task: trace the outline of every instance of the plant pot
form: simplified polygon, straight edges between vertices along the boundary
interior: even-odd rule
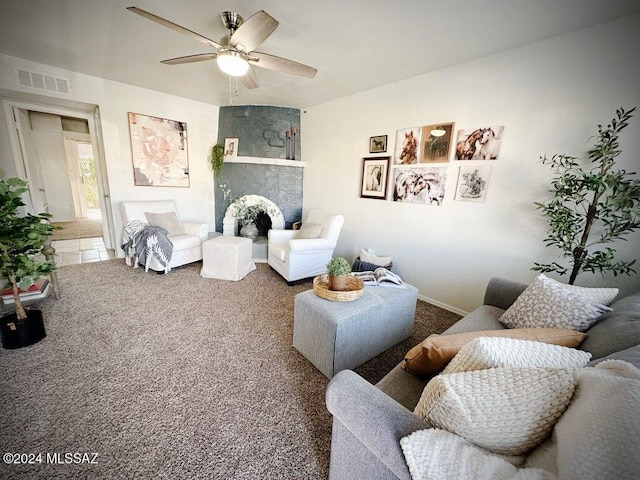
[[[328,277],[329,289],[335,291],[346,291],[348,288],[348,275],[333,275],[329,274]]]
[[[254,224],[250,224],[242,227],[240,231],[240,235],[244,237],[249,238],[254,242],[257,237],[259,232],[257,226]]]
[[[38,310],[27,310],[27,318],[23,320],[18,320],[15,313],[1,318],[0,321],[0,334],[2,342],[2,347],[6,349],[15,349],[25,347],[36,343],[46,337],[46,334],[43,321],[42,312]]]

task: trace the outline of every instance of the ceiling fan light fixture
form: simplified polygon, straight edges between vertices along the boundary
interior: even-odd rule
[[[245,58],[243,57],[241,53],[231,50],[219,50],[217,58],[217,63],[220,69],[225,73],[232,76],[242,76],[246,74],[249,69],[249,64]]]

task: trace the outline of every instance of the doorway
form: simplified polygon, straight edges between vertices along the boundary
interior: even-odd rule
[[[3,102],[7,120],[16,128],[9,128],[17,175],[29,182],[29,196],[25,201],[30,212],[47,211],[53,215],[52,223],[62,222],[68,225],[86,223],[92,225],[91,237],[99,237],[105,248],[113,250],[115,245],[115,236],[103,144],[100,131],[99,112],[97,106],[74,102],[74,107],[34,103],[24,100],[5,98]],[[87,238],[87,232],[75,234],[75,238]]]

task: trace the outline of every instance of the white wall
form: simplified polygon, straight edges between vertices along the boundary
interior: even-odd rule
[[[45,91],[21,87],[17,82],[16,68],[19,68],[69,79],[72,95],[48,94],[57,98],[94,104],[99,107],[109,183],[116,230],[116,243],[119,244],[122,226],[119,209],[120,202],[124,200],[147,200],[171,198],[176,201],[179,213],[184,220],[208,222],[210,232],[215,230],[213,179],[209,160],[211,147],[215,144],[218,130],[218,106],[211,105],[129,85],[35,63],[0,54],[0,88],[43,95]],[[144,187],[134,186],[130,139],[127,112],[133,112],[187,122],[187,126],[190,175],[190,188]],[[1,165],[7,175],[16,175],[12,154],[6,131],[7,127],[3,112],[0,116],[0,143]]]
[[[547,224],[534,208],[533,202],[547,200],[551,172],[539,162],[540,155],[560,153],[582,156],[591,145],[589,137],[597,133],[596,124],[610,122],[618,107],[640,106],[640,58],[634,47],[640,44],[640,16],[635,16],[487,57],[307,109],[302,118],[303,159],[307,162],[304,186],[304,210],[315,207],[344,214],[345,224],[335,253],[353,259],[362,247],[372,247],[378,254],[393,255],[395,269],[427,299],[457,311],[469,311],[480,304],[488,278],[496,275],[528,283],[536,275],[530,269],[534,262],[557,260],[558,251],[542,246]],[[478,163],[492,166],[486,203],[453,201],[458,167],[472,162],[449,162],[446,197],[441,207],[359,198],[362,157],[368,156],[369,136],[388,134],[388,153],[394,150],[396,129],[452,121],[456,122],[456,130],[491,125],[506,126],[499,160]],[[621,137],[623,153],[618,165],[628,171],[638,171],[640,155],[640,110]],[[640,289],[639,275],[604,278],[583,272],[575,284],[619,286],[622,294]],[[640,250],[640,232],[615,245],[622,259],[636,259]]]

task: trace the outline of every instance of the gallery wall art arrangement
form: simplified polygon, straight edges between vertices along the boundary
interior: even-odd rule
[[[178,187],[189,187],[189,171],[187,137],[187,124],[183,122],[150,116],[132,112],[128,112],[128,117],[131,137],[132,157],[134,172],[134,185],[139,186]]]
[[[499,158],[504,126],[488,126],[459,129],[454,141],[455,122],[447,122],[435,124],[398,129],[395,137],[396,141],[392,157],[371,157],[363,158],[360,197],[365,198],[387,199],[387,182],[391,183],[392,193],[388,199],[395,202],[412,203],[437,206],[442,206],[444,198],[451,156],[456,161],[491,161]],[[475,162],[471,165],[459,166],[456,173],[456,183],[453,199],[459,201],[484,202],[486,198],[491,167]],[[384,153],[387,149],[387,134],[369,137],[369,153]],[[393,165],[393,172],[389,172],[389,163]]]

